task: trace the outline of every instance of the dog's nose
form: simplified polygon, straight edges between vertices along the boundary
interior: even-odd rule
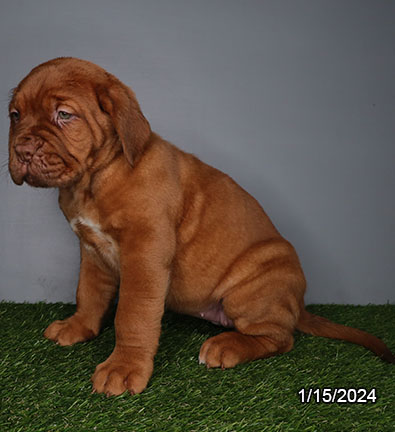
[[[15,150],[16,153],[20,161],[26,163],[30,162],[34,154],[37,149],[37,146],[31,142],[27,142],[20,144],[16,145]]]

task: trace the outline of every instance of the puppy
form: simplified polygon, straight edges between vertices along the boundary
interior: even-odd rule
[[[127,390],[132,394],[140,393],[146,387],[153,370],[153,360],[158,347],[162,316],[165,308],[209,320],[231,329],[207,340],[200,349],[199,362],[209,367],[231,368],[238,364],[291,351],[294,329],[316,335],[345,340],[362,345],[390,363],[395,361],[394,356],[382,341],[363,331],[336,324],[307,312],[304,307],[305,279],[295,249],[278,232],[256,200],[225,174],[182,151],[152,132],[131,89],[103,69],[87,61],[73,58],[57,58],[34,68],[14,91],[10,105],[9,171],[14,182],[39,187],[58,187],[60,207],[80,241],[81,262],[75,314],[66,320],[53,322],[44,332],[45,337],[63,346],[85,341],[98,335],[102,319],[119,289],[119,299],[115,318],[116,344],[109,358],[97,366],[92,379],[94,391],[116,396]]]

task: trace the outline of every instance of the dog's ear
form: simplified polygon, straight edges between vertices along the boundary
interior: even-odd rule
[[[149,123],[142,113],[139,105],[133,91],[111,75],[106,83],[97,87],[96,92],[101,110],[108,114],[111,118],[116,132],[120,139],[125,156],[130,164],[133,165],[134,160],[141,154],[151,134],[151,131]]]

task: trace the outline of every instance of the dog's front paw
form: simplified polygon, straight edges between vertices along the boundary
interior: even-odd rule
[[[93,392],[104,393],[108,396],[114,396],[119,395],[127,391],[131,394],[137,394],[142,392],[146,387],[153,370],[153,360],[149,358],[142,359],[139,355],[139,361],[136,361],[136,353],[126,348],[118,348],[116,347],[114,351],[106,361],[98,365],[92,377],[93,388]]]
[[[53,341],[62,346],[66,346],[71,345],[78,342],[83,342],[91,339],[96,336],[94,332],[90,329],[85,326],[73,316],[67,319],[55,321],[47,327],[44,333],[44,337]]]

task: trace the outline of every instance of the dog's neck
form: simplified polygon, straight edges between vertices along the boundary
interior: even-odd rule
[[[118,178],[121,173],[132,171],[132,168],[124,156],[121,147],[117,151],[107,152],[107,160],[104,150],[95,156],[94,162],[82,175],[75,183],[63,188],[59,188],[59,204],[67,219],[69,220],[77,215],[83,215],[86,208],[90,208],[94,205],[94,201],[104,199],[105,197],[115,193],[118,185]]]
[[[82,216],[89,212],[98,213],[105,202],[106,203],[116,197],[125,186],[125,182],[133,182],[133,174],[136,170],[143,169],[144,161],[144,156],[150,153],[149,149],[153,148],[158,136],[153,133],[146,145],[143,153],[133,161],[133,167],[128,161],[125,156],[119,143],[114,143],[114,145],[106,145],[101,148],[96,150],[92,161],[87,160],[87,168],[79,179],[72,184],[63,188],[59,188],[59,203],[62,210],[68,220]]]

